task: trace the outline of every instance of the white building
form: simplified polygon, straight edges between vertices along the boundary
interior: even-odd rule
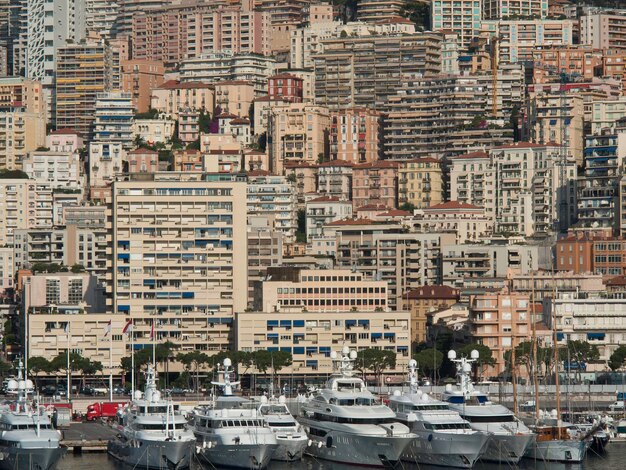
[[[44,86],[52,86],[55,72],[55,59],[57,55],[57,48],[65,45],[67,40],[77,42],[85,37],[85,2],[81,0],[26,0],[24,4],[27,12],[27,54],[26,73],[27,77],[41,81]]]
[[[456,235],[456,242],[460,244],[471,242],[477,242],[482,238],[490,235],[493,229],[494,223],[493,219],[486,216],[484,208],[456,201],[449,201],[444,203],[438,204],[416,211],[413,224],[416,231],[423,233],[448,232],[454,232]]]
[[[0,246],[13,246],[13,233],[17,229],[50,228],[53,224],[53,198],[51,186],[46,183],[39,183],[32,179],[0,179],[0,218],[3,222],[0,226]]]
[[[170,141],[173,135],[175,129],[176,121],[168,119],[136,119],[133,123],[133,135],[137,136],[150,145],[153,145],[157,143],[166,143]]]
[[[123,161],[126,160],[126,152],[120,142],[91,142],[89,159],[90,169],[89,182],[91,187],[101,187],[105,186],[113,181],[116,174],[122,172],[123,168]]]
[[[330,196],[322,196],[306,202],[306,225],[307,241],[311,242],[312,240],[324,236],[324,229],[327,224],[334,221],[352,217],[352,202],[348,200],[340,200],[339,198]]]
[[[29,154],[23,164],[24,171],[32,178],[38,182],[47,182],[54,189],[82,190],[84,181],[80,159],[80,155],[76,152],[72,153],[68,153],[45,151],[37,151]]]
[[[246,191],[247,199],[247,209],[248,217],[255,216],[263,216],[268,218],[274,229],[282,232],[287,240],[294,240],[297,227],[297,213],[296,204],[297,200],[295,184],[288,181],[286,177],[280,176],[272,176],[269,172],[259,171],[248,172],[248,182]]]
[[[117,143],[121,143],[125,150],[131,150],[133,142],[133,120],[134,110],[132,102],[132,94],[123,92],[98,93],[95,110],[95,116],[93,136],[93,141],[98,142]]]
[[[626,97],[621,96],[616,100],[598,101],[594,101],[591,103],[592,109],[591,134],[600,134],[603,129],[608,129],[612,132],[615,132],[619,120],[626,117]]]

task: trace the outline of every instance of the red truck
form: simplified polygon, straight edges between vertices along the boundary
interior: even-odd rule
[[[97,402],[92,404],[87,407],[86,417],[87,421],[93,421],[100,418],[111,418],[115,417],[118,410],[126,406],[127,402]]]

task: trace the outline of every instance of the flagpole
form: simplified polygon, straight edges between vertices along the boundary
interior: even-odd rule
[[[156,339],[155,322],[153,318],[152,323],[152,340],[153,366],[156,373],[156,352],[155,354],[156,348]]]
[[[66,393],[68,402],[70,401],[71,395],[70,372],[70,324],[68,321],[67,326],[67,354],[66,352],[67,360],[67,388]]]
[[[135,370],[134,347],[134,335],[133,326],[132,322],[130,326],[131,354],[131,400],[134,399],[135,391]]]
[[[110,338],[109,359],[109,373],[109,401],[112,402],[113,400],[113,363],[112,358],[113,340],[113,336],[114,335],[110,334]]]

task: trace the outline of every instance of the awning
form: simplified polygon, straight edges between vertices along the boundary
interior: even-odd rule
[[[382,333],[371,333],[371,339],[378,339],[382,338]]]
[[[605,338],[605,333],[587,333],[587,339],[590,340],[604,340]]]
[[[296,327],[304,327],[305,325],[305,321],[303,320],[294,320],[293,322],[293,326]]]
[[[267,327],[278,327],[279,323],[278,320],[268,320],[267,323]]]
[[[355,320],[346,320],[345,322],[345,326],[348,327],[355,326],[357,325],[357,321]]]

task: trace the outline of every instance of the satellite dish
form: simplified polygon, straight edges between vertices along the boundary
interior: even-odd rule
[[[394,396],[398,397],[401,396],[401,392],[398,390],[394,390],[393,395]]]

